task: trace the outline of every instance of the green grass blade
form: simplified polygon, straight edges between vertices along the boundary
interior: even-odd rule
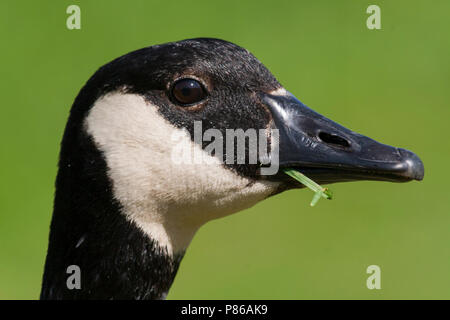
[[[321,186],[298,171],[294,169],[285,169],[282,171],[288,175],[301,183],[316,193],[315,194],[311,202],[311,206],[315,206],[315,205],[321,197],[325,198],[326,199],[332,199],[332,191],[327,188],[325,188]]]

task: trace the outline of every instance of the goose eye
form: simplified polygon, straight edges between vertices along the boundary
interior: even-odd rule
[[[177,81],[174,85],[172,89],[172,95],[175,100],[179,103],[185,105],[193,104],[198,102],[204,99],[206,95],[206,93],[202,85],[197,80],[191,79],[182,79]]]

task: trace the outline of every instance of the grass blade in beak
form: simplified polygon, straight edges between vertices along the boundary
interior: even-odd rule
[[[321,197],[325,198],[326,199],[332,199],[332,193],[328,188],[324,188],[298,171],[293,169],[286,169],[282,170],[288,175],[301,183],[313,191],[315,194],[311,202],[310,206],[315,206],[315,205]]]

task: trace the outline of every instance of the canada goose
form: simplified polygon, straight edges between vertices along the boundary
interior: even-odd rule
[[[294,167],[319,183],[329,183],[359,180],[409,181],[423,179],[424,167],[419,158],[412,152],[382,144],[342,127],[308,108],[283,88],[270,72],[248,51],[234,44],[222,40],[201,38],[152,46],[129,53],[101,67],[88,81],[75,99],[62,140],[53,214],[41,294],[41,299],[163,299],[169,290],[183,255],[197,229],[207,221],[237,212],[282,191],[303,186],[281,173],[264,176],[260,174],[261,164],[225,163],[212,155],[210,165],[199,163],[173,163],[171,153],[178,143],[199,150],[206,145],[193,142],[194,121],[202,121],[203,130],[216,129],[223,133],[226,129],[279,129],[279,164],[281,168]],[[81,289],[67,289],[67,267],[75,264],[81,269]],[[171,139],[175,133],[180,137],[177,141]]]

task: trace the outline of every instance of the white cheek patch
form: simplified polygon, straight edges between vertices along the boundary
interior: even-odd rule
[[[186,249],[197,229],[209,220],[225,216],[247,208],[266,198],[276,190],[278,183],[263,181],[254,181],[240,176],[225,168],[218,158],[211,157],[208,165],[197,163],[182,164],[171,161],[172,150],[181,143],[179,138],[176,142],[170,138],[177,132],[178,137],[183,130],[172,125],[157,112],[157,108],[139,95],[118,93],[106,94],[94,104],[85,121],[85,128],[105,157],[108,169],[108,174],[113,186],[114,197],[121,203],[125,215],[161,246],[165,247],[170,254]],[[200,152],[204,152],[199,145],[195,144],[185,132],[181,142],[192,148],[198,148]]]

